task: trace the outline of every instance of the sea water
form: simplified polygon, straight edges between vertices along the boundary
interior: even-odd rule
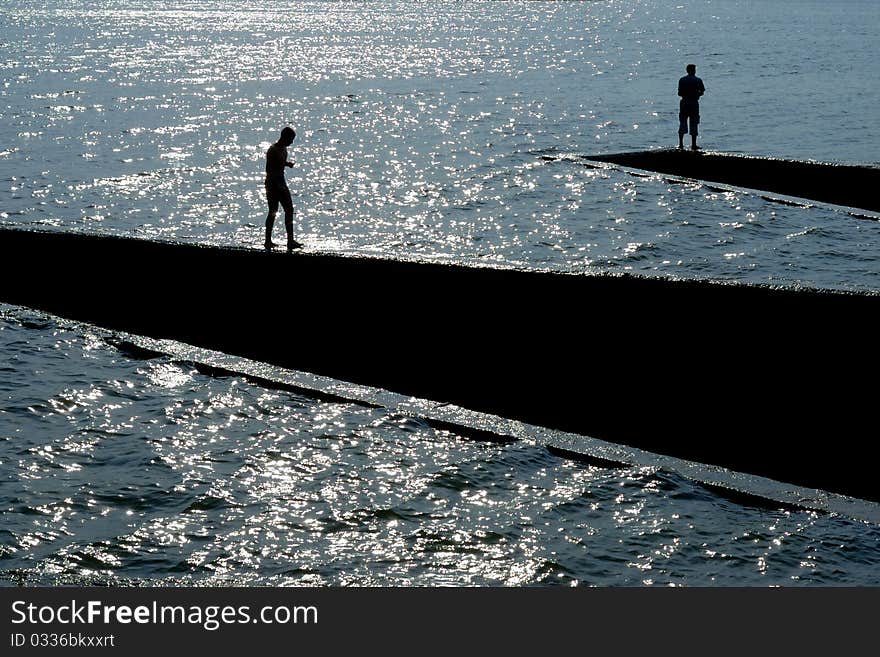
[[[294,229],[307,250],[582,272],[608,271],[862,291],[880,291],[880,222],[828,205],[789,206],[748,191],[584,167],[581,155],[669,147],[677,144],[677,80],[691,61],[705,82],[700,142],[708,150],[877,165],[880,5],[869,0],[836,2],[722,0],[633,2],[499,3],[7,2],[0,9],[0,223],[9,226],[260,247],[265,207],[262,186],[264,151],[285,124],[297,129],[288,177],[297,210]],[[0,319],[0,566],[5,583],[467,584],[878,584],[878,526],[846,516],[739,503],[661,467],[596,468],[559,458],[527,439],[507,446],[471,441],[385,409],[324,402],[255,385],[241,376],[211,377],[170,356],[140,360],[113,347],[99,332],[7,305]]]

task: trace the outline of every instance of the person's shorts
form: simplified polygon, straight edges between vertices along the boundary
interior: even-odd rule
[[[266,195],[270,214],[278,211],[279,203],[286,213],[293,211],[292,201],[289,189],[286,185],[282,185],[266,183],[265,185]]]
[[[679,120],[680,120],[679,134],[687,134],[688,132],[693,136],[697,136],[698,132],[699,116],[699,104],[695,102],[681,101],[680,106]]]

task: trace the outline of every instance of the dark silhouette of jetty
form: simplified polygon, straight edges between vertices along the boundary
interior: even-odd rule
[[[875,380],[880,367],[874,323],[880,309],[880,295],[612,275],[581,275],[486,268],[309,253],[291,255],[261,251],[77,234],[0,230],[0,300],[119,330],[159,338],[167,338],[260,361],[468,408],[800,485],[880,501],[877,471],[880,449]]]
[[[632,168],[765,191],[828,203],[880,212],[880,167],[836,164],[700,151],[695,152],[672,149],[589,156],[584,160],[611,163]]]

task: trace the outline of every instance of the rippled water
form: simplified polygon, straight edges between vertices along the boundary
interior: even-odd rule
[[[871,0],[836,2],[713,0],[678,5],[658,0],[624,2],[322,3],[192,2],[7,2],[0,12],[0,62],[4,71],[0,164],[1,220],[14,224],[259,246],[266,205],[261,184],[264,150],[288,121],[300,133],[292,151],[298,165],[288,175],[298,209],[296,229],[309,249],[363,252],[581,270],[626,270],[663,275],[879,289],[880,222],[855,219],[830,207],[787,207],[751,194],[588,169],[572,161],[541,158],[671,146],[677,129],[676,84],[686,61],[695,61],[708,89],[702,103],[704,147],[729,151],[846,162],[877,163],[880,76],[874,55],[880,48],[880,6]]]
[[[259,246],[265,209],[262,188],[263,151],[285,122],[297,127],[296,166],[288,175],[298,210],[295,228],[308,249],[586,271],[603,270],[880,290],[880,222],[855,218],[833,206],[788,207],[747,192],[582,167],[576,155],[664,147],[677,141],[676,81],[691,60],[706,83],[701,142],[710,149],[842,162],[878,163],[880,4],[869,0],[844,2],[708,0],[678,5],[657,0],[618,2],[393,3],[117,2],[11,0],[0,7],[0,223],[10,225]],[[658,468],[597,469],[555,457],[534,441],[500,445],[471,441],[385,409],[328,403],[254,385],[241,377],[210,377],[171,357],[139,360],[109,345],[102,334],[6,307],[0,320],[0,568],[4,583],[477,584],[879,584],[880,528],[839,515],[746,506]]]
[[[8,583],[155,583],[379,585],[515,585],[534,584],[661,585],[880,584],[880,526],[835,515],[749,506],[721,497],[682,477],[654,468],[599,469],[559,458],[527,440],[507,445],[475,442],[382,409],[319,401],[250,384],[244,377],[206,377],[189,364],[165,357],[138,361],[110,346],[101,335],[7,308],[0,324],[0,350],[8,357],[0,372],[0,570]]]

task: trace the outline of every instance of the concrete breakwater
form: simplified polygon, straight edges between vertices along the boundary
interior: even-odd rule
[[[671,149],[585,156],[584,160],[611,163],[626,167],[777,193],[822,202],[880,212],[880,198],[876,191],[880,185],[880,167],[836,164],[722,153]]]
[[[880,501],[874,470],[878,454],[874,379],[880,365],[872,321],[880,307],[880,295],[625,276],[552,273],[309,253],[293,254],[67,233],[1,230],[0,300],[131,333],[174,340],[260,361],[459,406],[792,483]]]

